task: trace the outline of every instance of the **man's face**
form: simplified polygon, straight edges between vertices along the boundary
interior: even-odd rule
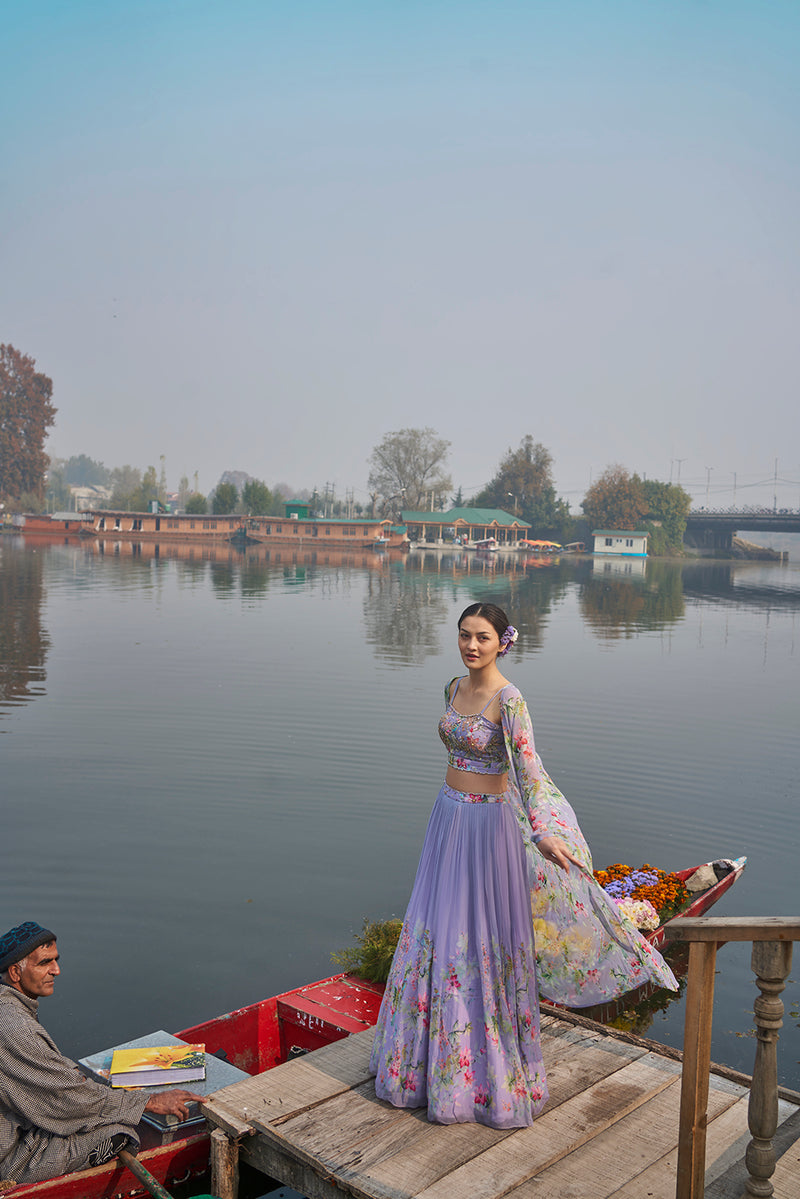
[[[32,951],[24,962],[13,965],[9,969],[10,984],[30,998],[39,998],[53,994],[55,978],[60,973],[59,960],[56,943],[52,942]]]

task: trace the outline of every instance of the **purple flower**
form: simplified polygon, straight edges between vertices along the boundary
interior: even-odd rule
[[[518,631],[512,625],[508,625],[504,632],[500,638],[500,649],[497,656],[503,656],[507,653],[509,649],[516,641],[518,637]]]

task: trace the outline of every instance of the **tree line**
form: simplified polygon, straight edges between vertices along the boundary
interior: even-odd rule
[[[498,508],[517,516],[532,529],[533,537],[567,543],[580,540],[588,544],[593,530],[600,528],[648,531],[650,552],[655,555],[680,552],[692,498],[679,486],[641,478],[617,463],[608,467],[589,488],[581,504],[583,517],[572,516],[567,502],[556,493],[551,452],[530,434],[523,436],[518,447],[510,447],[500,461],[491,482],[466,500],[461,489],[452,495],[452,480],[446,468],[450,444],[431,428],[400,430],[387,434],[371,454],[369,484],[373,506],[386,515],[399,509],[444,511],[448,507]]]
[[[491,482],[466,500],[460,487],[455,493],[447,464],[451,443],[430,427],[401,429],[385,434],[369,456],[369,515],[399,518],[402,512],[443,511],[449,507],[499,508],[519,516],[536,537],[562,542],[588,541],[593,528],[648,530],[651,554],[680,551],[691,501],[681,486],[642,478],[618,464],[609,466],[588,489],[581,505],[584,517],[573,517],[565,500],[556,494],[551,452],[530,433],[502,456]],[[35,369],[35,360],[4,344],[0,346],[0,501],[11,502],[29,511],[70,507],[70,486],[100,486],[110,489],[110,509],[147,512],[154,503],[166,506],[167,492],[163,457],[160,476],[152,465],[143,472],[130,464],[109,469],[83,454],[50,462],[43,445],[57,413],[52,403],[52,380]],[[184,474],[178,487],[178,509],[190,513],[282,515],[285,499],[294,498],[243,472],[226,471],[208,498]],[[362,505],[344,504],[326,495],[325,515],[363,515]],[[310,497],[312,511],[320,511],[320,498],[315,491]]]

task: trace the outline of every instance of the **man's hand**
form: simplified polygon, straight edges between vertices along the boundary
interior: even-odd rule
[[[205,1102],[205,1097],[186,1090],[178,1089],[151,1095],[144,1110],[164,1115],[175,1115],[182,1121],[186,1119],[188,1114],[188,1102]]]

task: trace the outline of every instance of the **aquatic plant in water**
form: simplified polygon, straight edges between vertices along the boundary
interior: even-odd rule
[[[402,927],[402,920],[396,918],[383,921],[370,922],[365,917],[361,933],[354,935],[358,945],[332,953],[332,960],[345,971],[372,982],[383,983],[387,981],[393,957]]]

